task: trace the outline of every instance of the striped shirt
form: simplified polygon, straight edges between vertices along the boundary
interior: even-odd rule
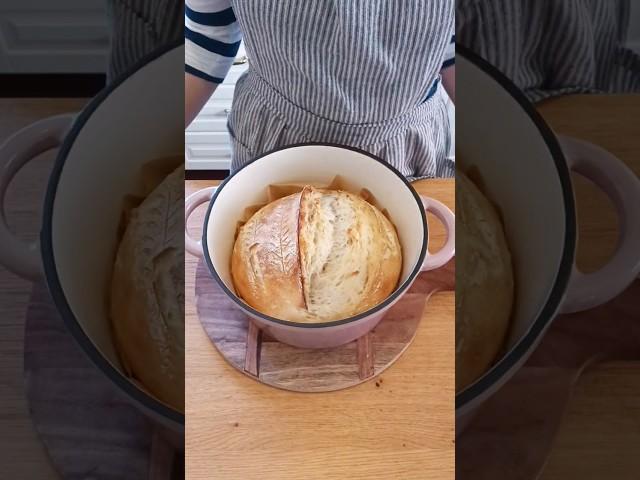
[[[241,30],[235,16],[229,0],[186,0],[185,5],[185,70],[189,73],[214,83],[221,83],[232,64],[241,42]]]

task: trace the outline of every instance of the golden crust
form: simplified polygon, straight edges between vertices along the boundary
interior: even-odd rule
[[[111,321],[119,355],[125,369],[129,375],[161,401],[184,412],[184,250],[182,236],[182,220],[184,200],[184,172],[181,166],[170,175],[134,210],[118,249],[112,277],[110,305]]]
[[[277,200],[262,208],[241,228],[232,253],[231,269],[236,291],[241,298],[257,310],[274,317],[295,322],[317,323],[347,318],[370,309],[388,297],[397,285],[401,269],[401,249],[395,229],[390,221],[374,207],[360,197],[347,192],[318,189],[307,186],[300,192]]]
[[[240,229],[233,249],[231,261],[231,271],[236,293],[250,305],[257,310],[268,315],[279,317],[284,315],[296,317],[299,310],[304,310],[304,299],[302,295],[302,283],[298,252],[298,217],[301,193],[297,193],[277,200],[267,205],[254,214]]]
[[[509,326],[514,294],[514,285],[512,263],[501,221],[492,204],[466,176],[458,172],[456,178],[457,240],[457,270],[462,273],[456,280],[456,391],[460,391],[485,373],[494,362],[502,347]]]

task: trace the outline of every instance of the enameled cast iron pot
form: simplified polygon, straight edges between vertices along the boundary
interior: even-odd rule
[[[40,241],[30,245],[22,243],[9,231],[4,218],[0,219],[0,262],[15,273],[36,282],[45,280],[57,308],[77,342],[99,369],[140,409],[173,432],[180,434],[184,429],[184,415],[147,392],[124,373],[113,341],[108,310],[111,273],[117,247],[118,229],[126,196],[138,191],[140,170],[144,164],[158,158],[184,154],[183,91],[175,88],[183,82],[184,47],[174,45],[148,57],[94,98],[80,114],[58,116],[42,120],[17,132],[0,147],[0,194],[2,199],[11,180],[22,166],[46,150],[60,147],[45,199]]]
[[[185,224],[189,216],[198,205],[209,202],[201,241],[194,241],[185,231],[185,247],[190,254],[204,257],[212,275],[229,298],[259,326],[284,343],[304,348],[321,348],[337,346],[354,340],[374,328],[391,306],[396,303],[407,290],[420,272],[437,268],[448,262],[455,254],[455,217],[449,208],[434,199],[419,196],[410,184],[397,170],[373,155],[356,149],[328,144],[305,144],[290,146],[267,153],[237,171],[219,186],[198,191],[186,199]],[[235,295],[230,270],[230,260],[237,223],[241,218],[246,207],[267,202],[267,185],[306,182],[323,185],[329,184],[337,174],[346,179],[356,192],[362,189],[368,189],[389,215],[397,230],[402,249],[403,263],[399,286],[384,302],[369,310],[353,317],[331,322],[308,324],[296,323],[268,316],[254,309]],[[428,228],[425,209],[433,213],[445,226],[447,233],[447,243],[436,253],[428,253]]]
[[[640,202],[640,181],[621,161],[599,147],[572,138],[556,136],[520,91],[495,68],[462,47],[457,48],[457,106],[462,112],[457,118],[457,160],[459,168],[474,170],[481,178],[484,190],[500,209],[514,263],[516,291],[511,330],[507,340],[506,352],[487,373],[456,395],[456,428],[459,433],[467,424],[476,408],[509,379],[528,358],[557,314],[585,310],[604,303],[619,294],[637,277],[640,270],[640,219],[636,213]],[[618,212],[620,229],[617,252],[601,270],[587,274],[580,272],[575,265],[577,234],[574,195],[570,174],[571,170],[586,177],[608,195]]]

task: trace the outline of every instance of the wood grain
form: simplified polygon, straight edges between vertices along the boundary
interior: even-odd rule
[[[245,360],[243,370],[256,378],[259,374],[259,353],[261,349],[262,339],[262,333],[254,322],[249,322],[246,337]]]
[[[600,480],[604,479],[635,480],[640,477],[640,457],[637,452],[640,441],[640,362],[632,362],[626,361],[603,364],[586,373],[579,380],[574,391],[560,432],[555,441],[554,448],[540,480]]]
[[[357,357],[356,361],[358,366],[358,379],[364,380],[373,376],[375,372],[374,355],[372,340],[370,335],[367,334],[357,339],[356,343],[357,347]]]
[[[151,458],[146,478],[149,480],[176,480],[184,478],[184,473],[176,474],[175,462],[177,455],[174,447],[165,437],[162,429],[156,429],[153,433],[150,456]]]
[[[209,479],[214,473],[220,478],[297,480],[301,479],[432,479],[445,480],[454,478],[454,321],[454,297],[452,292],[436,293],[430,300],[412,345],[392,368],[373,381],[339,392],[309,394],[286,392],[262,385],[236,371],[215,350],[197,318],[194,295],[197,259],[187,256],[185,260],[186,302],[186,470],[188,480]],[[431,180],[417,183],[419,191],[454,207],[453,180]],[[444,244],[443,228],[431,218],[433,246]],[[190,231],[195,235],[202,224],[204,211],[202,206],[190,220]],[[186,183],[187,194],[216,182],[191,181]]]

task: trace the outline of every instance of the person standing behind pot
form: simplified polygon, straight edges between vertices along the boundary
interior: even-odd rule
[[[451,140],[446,100],[440,89],[444,88],[455,102],[455,69],[454,0],[415,0],[400,2],[381,0],[331,2],[323,0],[299,1],[187,0],[185,6],[185,128],[191,123],[227,74],[243,37],[249,59],[249,69],[237,82],[228,127],[233,150],[231,170],[236,170],[262,153],[281,146],[304,142],[326,142],[357,147],[383,158],[409,178],[454,176],[455,162],[447,157]]]

